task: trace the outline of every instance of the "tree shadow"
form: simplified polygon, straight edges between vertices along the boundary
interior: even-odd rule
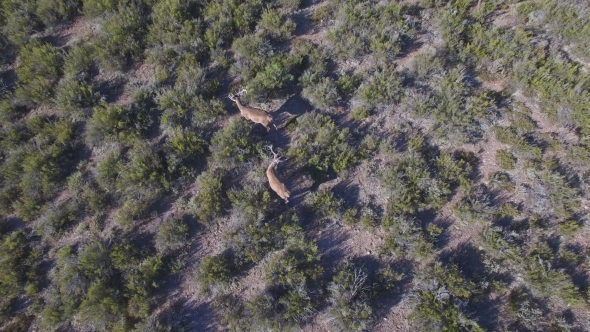
[[[455,264],[459,270],[462,277],[474,283],[479,285],[494,281],[498,281],[509,286],[513,281],[513,277],[509,274],[493,272],[488,269],[484,263],[485,258],[483,252],[477,248],[471,243],[466,242],[461,244],[454,251],[446,251],[440,254],[440,261],[446,265],[451,264]],[[492,298],[490,288],[485,288],[483,294],[479,295],[475,294],[467,304],[466,311],[470,312],[472,317],[485,329],[492,329],[497,326],[502,312],[503,302],[500,298]]]
[[[23,220],[14,216],[6,216],[8,217],[2,219],[0,223],[0,235],[5,234],[7,234],[21,229],[25,227],[25,224]]]
[[[114,103],[123,95],[125,87],[126,80],[122,77],[118,77],[107,81],[95,82],[96,90],[102,97],[102,101],[109,103]]]
[[[337,262],[339,262],[347,256],[346,248],[343,248],[343,243],[350,239],[350,234],[343,231],[342,227],[335,224],[333,226],[322,231],[322,233],[316,236],[316,243],[322,258],[322,264],[325,268],[323,276],[325,280],[330,280],[336,271]]]
[[[191,331],[214,332],[219,331],[218,325],[215,319],[214,311],[210,303],[206,302],[198,304],[193,303],[189,300],[179,300],[160,315],[159,320],[160,325],[167,326],[169,331]]]
[[[404,259],[400,259],[392,263],[388,264],[393,270],[402,275],[401,279],[394,283],[394,287],[379,294],[377,301],[374,301],[373,307],[377,317],[383,317],[387,315],[391,309],[401,301],[411,289],[415,271],[415,265],[413,261]]]
[[[342,181],[337,184],[332,188],[332,192],[338,197],[344,200],[345,206],[350,207],[358,206],[358,202],[360,193],[360,188],[357,184],[353,184],[352,181],[347,179],[347,180]]]

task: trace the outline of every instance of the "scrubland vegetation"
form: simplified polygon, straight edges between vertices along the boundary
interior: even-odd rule
[[[0,15],[0,331],[586,331],[590,329],[590,3],[582,0],[399,0],[1,0]],[[271,112],[276,129],[270,131],[241,117],[236,106],[226,97],[243,89],[242,103]],[[276,166],[276,174],[292,192],[288,205],[270,189],[264,173],[271,161],[270,145],[287,159]]]

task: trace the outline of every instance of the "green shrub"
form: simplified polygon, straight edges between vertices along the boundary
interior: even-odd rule
[[[120,1],[116,0],[82,0],[83,4],[83,11],[85,15],[91,17],[100,15],[109,12],[115,11]]]
[[[36,14],[40,19],[44,25],[49,26],[53,26],[63,22],[71,20],[77,12],[81,5],[80,0],[39,0],[37,3]]]
[[[294,287],[297,285],[316,280],[321,276],[322,268],[319,264],[319,258],[318,246],[314,242],[301,239],[296,239],[289,244],[285,250],[278,253],[271,257],[265,269],[265,279],[272,285]]]
[[[357,93],[365,104],[370,107],[383,106],[390,104],[399,102],[403,96],[402,79],[394,72],[392,67],[378,67],[372,75],[361,84],[357,91]]]
[[[117,179],[124,166],[123,162],[121,161],[122,157],[121,153],[118,149],[114,149],[104,157],[104,159],[97,163],[96,169],[97,171],[96,180],[99,186],[104,190],[108,192],[113,192],[117,189],[116,184]]]
[[[121,313],[124,312],[123,299],[121,292],[116,288],[103,280],[101,280],[91,285],[88,290],[88,294],[80,306],[80,310],[78,314],[79,323],[83,326],[90,330],[98,331],[103,330],[111,330],[118,322],[122,317]]]
[[[44,212],[42,230],[43,235],[54,236],[60,235],[70,226],[75,222],[78,215],[78,207],[73,200],[69,200],[60,203],[52,207]]]
[[[531,208],[543,218],[549,219],[555,216],[563,220],[572,219],[575,213],[580,207],[579,187],[575,184],[576,179],[567,173],[563,173],[559,164],[554,160],[546,160],[539,169],[531,170],[528,174],[531,181],[533,190],[528,191],[528,196]]]
[[[162,63],[162,60],[166,58],[165,53],[172,50],[176,54],[180,54],[186,52],[194,54],[200,58],[205,51],[205,44],[203,39],[201,22],[192,19],[191,14],[194,9],[189,1],[166,0],[156,2],[152,8],[151,23],[148,28],[147,42],[153,47],[149,52],[158,54],[158,63]]]
[[[411,13],[402,5],[395,3],[384,5],[375,5],[372,1],[343,2],[334,8],[330,6],[321,6],[314,14],[314,19],[324,20],[334,18],[328,14],[330,9],[337,13],[334,29],[330,31],[328,37],[335,45],[336,53],[340,59],[357,57],[372,53],[386,61],[392,61],[398,54],[405,38],[409,39],[417,32],[409,26],[412,20]],[[321,11],[326,9],[328,13]]]
[[[256,157],[259,147],[254,144],[252,135],[250,129],[250,124],[240,117],[233,117],[230,121],[224,128],[216,132],[213,136],[211,140],[210,150],[216,166],[228,169],[234,168],[236,163],[242,163],[247,160],[252,162],[256,160]]]
[[[493,210],[489,194],[486,193],[486,188],[483,186],[478,186],[472,188],[461,200],[452,207],[453,213],[462,220],[466,222],[483,222],[488,221]]]
[[[32,41],[22,48],[20,52],[20,56],[19,65],[16,69],[16,73],[19,79],[20,84],[15,92],[17,97],[28,103],[40,103],[45,101],[51,97],[55,84],[60,79],[61,71],[62,55],[58,49],[48,44],[43,44],[37,41]]]
[[[9,305],[10,299],[17,297],[23,292],[23,288],[28,277],[32,275],[28,273],[32,265],[29,257],[31,256],[31,249],[24,230],[12,232],[4,236],[0,237],[0,267],[3,272],[0,276],[0,303],[1,307]],[[3,319],[4,314],[2,313],[0,320]]]
[[[121,106],[112,104],[102,103],[93,109],[92,117],[87,123],[86,139],[87,143],[94,146],[99,145],[105,141],[118,141],[128,143],[141,136],[142,131],[145,131],[151,124],[151,119],[148,113],[149,109],[140,108],[133,105],[129,106]]]
[[[348,128],[340,129],[334,123],[329,116],[320,114],[315,112],[309,112],[297,118],[297,127],[293,135],[293,140],[297,142],[297,145],[292,145],[287,153],[288,157],[294,158],[296,162],[308,168],[311,172],[315,180],[319,180],[332,170],[339,173],[350,167],[365,155],[359,153],[348,143],[351,138]]]
[[[330,296],[328,301],[330,302],[329,315],[334,318],[335,325],[342,330],[351,331],[364,331],[368,330],[372,327],[374,319],[373,311],[369,303],[371,299],[372,286],[369,274],[365,268],[350,266],[346,266],[335,275],[328,287]]]
[[[362,121],[366,119],[370,114],[368,109],[366,107],[362,106],[355,108],[351,113],[352,118],[357,121]]]
[[[9,42],[19,47],[24,46],[29,40],[32,33],[41,29],[42,25],[38,18],[34,15],[36,10],[36,1],[4,1],[2,4],[2,28],[3,36],[6,36]]]
[[[80,82],[75,79],[64,79],[57,85],[55,100],[56,105],[63,115],[71,115],[75,117],[81,115],[84,109],[85,108],[94,106],[98,101],[98,95],[93,90],[91,86],[83,82]]]
[[[292,34],[295,29],[295,23],[290,19],[284,17],[280,12],[275,9],[271,8],[267,8],[262,11],[260,20],[258,23],[257,28],[265,34],[273,38],[278,41],[284,41],[290,38]]]
[[[560,233],[563,235],[573,236],[577,233],[580,227],[580,226],[577,222],[573,220],[570,220],[563,223],[558,224],[558,228]]]
[[[88,81],[96,71],[95,54],[96,50],[92,45],[86,44],[72,47],[64,58],[64,74],[67,79],[75,78],[79,81]]]
[[[78,268],[85,276],[92,280],[103,278],[110,275],[112,272],[112,268],[109,250],[98,240],[94,239],[81,246],[81,249],[78,255],[78,259],[79,263]]]
[[[515,190],[515,185],[510,176],[510,175],[504,172],[495,172],[489,176],[489,184],[490,188],[495,189],[505,190],[506,191],[511,192]]]
[[[306,70],[300,78],[300,83],[303,87],[302,96],[309,101],[311,105],[320,110],[329,112],[333,112],[340,99],[335,82],[331,78],[320,75]]]
[[[353,208],[350,208],[345,211],[342,217],[343,223],[347,226],[353,226],[356,224],[357,220],[356,216],[358,212],[357,209]]]
[[[177,219],[172,219],[165,222],[158,228],[158,232],[155,241],[155,246],[158,251],[163,252],[174,251],[183,247],[187,242],[189,234],[188,227],[185,222],[181,219],[175,218]]]
[[[165,128],[186,127],[192,125],[204,130],[210,129],[212,124],[222,115],[226,113],[223,105],[218,99],[205,99],[201,96],[195,95],[195,91],[179,89],[168,90],[164,89],[157,97],[158,104],[158,108],[164,112],[160,120],[161,125]]]
[[[142,254],[139,248],[131,243],[119,243],[111,250],[110,257],[113,267],[121,271],[129,271],[134,269],[139,266],[141,262]]]
[[[253,1],[242,3],[238,3],[230,1],[210,2],[204,9],[204,17],[207,27],[204,37],[207,44],[212,51],[217,47],[222,47],[228,44],[237,35],[242,35],[249,32],[252,27],[253,22],[256,22],[262,10],[262,1]]]
[[[169,189],[169,184],[163,160],[159,152],[152,147],[144,143],[135,145],[133,150],[130,151],[131,159],[120,171],[116,183],[117,190],[122,193],[128,198],[132,198],[137,199],[142,202],[150,202],[159,198],[162,193]]]
[[[232,190],[228,191],[228,197],[234,209],[244,214],[249,220],[256,221],[262,221],[270,214],[271,202],[271,197],[269,192],[266,187],[259,185],[255,186],[246,186],[241,190]]]
[[[269,253],[280,249],[286,244],[303,238],[303,233],[300,227],[295,224],[297,218],[289,214],[284,214],[265,222],[249,221],[233,233],[231,239],[233,240],[232,245],[245,264],[252,263],[258,263]]]
[[[3,123],[7,123],[12,121],[24,115],[28,110],[26,106],[11,94],[8,94],[5,98],[0,100],[0,119]]]
[[[558,296],[563,299],[567,304],[574,305],[579,303],[583,300],[577,288],[573,283],[571,277],[561,270],[558,270],[552,267],[553,254],[551,249],[545,243],[541,243],[534,248],[528,256],[526,265],[528,281],[533,288],[543,296]]]
[[[282,60],[284,59],[275,59],[264,66],[261,70],[257,72],[253,80],[248,83],[248,89],[254,94],[266,94],[271,92],[275,92],[283,88],[295,78],[290,72],[289,64]]]
[[[325,188],[321,190],[313,193],[308,194],[305,198],[305,202],[306,206],[314,212],[317,216],[322,217],[335,217],[339,215],[342,204],[341,200],[337,199],[329,188]]]
[[[143,260],[136,268],[131,270],[126,274],[125,279],[126,284],[125,284],[128,294],[138,295],[146,297],[152,294],[154,290],[159,287],[158,280],[162,273],[163,265],[162,257],[157,255],[155,256],[151,256]]]
[[[496,161],[498,165],[502,168],[506,170],[513,170],[515,166],[517,160],[509,151],[505,150],[497,150],[496,153]]]
[[[207,226],[211,225],[212,221],[222,213],[223,203],[224,198],[223,196],[221,176],[208,173],[204,173],[199,176],[197,180],[201,187],[197,195],[192,199],[191,203],[195,216],[199,222]]]
[[[143,47],[144,19],[141,6],[130,3],[121,6],[112,16],[108,17],[101,29],[97,47],[96,49],[102,66],[109,69],[120,70],[131,64],[138,63],[141,59]]]
[[[386,254],[392,255],[407,255],[421,259],[431,256],[435,250],[433,244],[437,239],[428,234],[428,229],[424,229],[422,224],[416,218],[405,215],[397,215],[387,212],[381,223],[384,229],[389,233],[384,239],[384,243],[381,251]]]
[[[213,286],[222,286],[228,284],[235,272],[229,253],[223,253],[218,255],[206,257],[203,258],[199,267],[199,273],[197,279],[198,284],[205,289],[208,289]]]

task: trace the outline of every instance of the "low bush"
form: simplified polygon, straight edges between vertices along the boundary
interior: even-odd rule
[[[342,201],[338,199],[333,195],[332,191],[328,187],[323,189],[309,194],[305,197],[305,205],[317,216],[321,218],[324,217],[335,217],[340,215],[340,210],[342,205]]]
[[[87,144],[94,146],[100,145],[105,142],[113,141],[118,142],[131,143],[136,139],[151,126],[152,120],[148,109],[132,105],[123,106],[105,103],[101,103],[93,109],[92,117],[87,122],[86,140]]]
[[[199,273],[197,277],[197,283],[203,288],[207,290],[214,286],[217,287],[222,287],[228,284],[236,272],[236,267],[234,266],[229,251],[221,254],[203,258],[199,267]]]
[[[92,86],[84,82],[80,82],[75,79],[63,79],[58,85],[56,89],[55,103],[57,107],[62,113],[64,115],[69,115],[75,118],[80,118],[83,113],[84,109],[96,105],[99,99],[97,93],[93,91]]]
[[[329,116],[320,114],[316,112],[308,112],[297,119],[297,126],[293,134],[293,140],[298,143],[291,146],[286,154],[292,158],[299,164],[306,167],[311,173],[314,180],[319,180],[325,177],[329,172],[334,171],[338,173],[343,171],[362,159],[364,155],[356,151],[354,147],[350,145],[351,137],[348,128],[339,129],[334,122]]]
[[[139,5],[130,2],[121,6],[112,15],[108,16],[101,29],[97,47],[96,50],[102,66],[108,69],[116,70],[120,70],[141,60],[143,48],[144,23],[143,8]]]
[[[262,221],[271,214],[271,196],[267,188],[261,185],[247,185],[241,190],[229,190],[227,193],[233,208],[245,216],[248,220],[257,221]]]
[[[253,135],[250,129],[251,125],[240,117],[233,117],[225,127],[214,134],[211,140],[210,150],[216,166],[227,169],[231,169],[247,161],[254,162],[260,149],[260,145],[254,143]]]
[[[295,29],[295,23],[291,19],[287,18],[275,9],[271,8],[267,8],[262,11],[260,19],[258,22],[257,28],[264,34],[278,41],[284,41],[290,38],[292,34]]]
[[[272,256],[269,261],[265,269],[265,279],[272,285],[276,286],[295,287],[296,285],[303,284],[317,280],[321,276],[322,268],[319,263],[320,258],[317,244],[312,241],[307,241],[303,239],[294,239],[284,250]]]
[[[496,153],[496,161],[498,165],[502,168],[506,170],[514,170],[517,159],[509,151],[505,150],[497,150]]]
[[[36,14],[45,26],[53,26],[64,22],[64,21],[71,21],[81,6],[81,0],[68,0],[64,1],[60,0],[39,0],[37,3]]]
[[[340,59],[352,58],[372,53],[385,61],[392,61],[398,54],[405,41],[411,39],[416,32],[412,27],[413,17],[407,7],[397,3],[382,5],[376,5],[370,1],[343,2],[334,8],[323,6],[314,13],[316,19],[327,19],[332,17],[328,16],[324,17],[321,10],[333,9],[336,13],[336,22],[334,29],[330,31],[328,37],[335,45],[336,53]]]
[[[378,67],[359,87],[356,93],[364,103],[366,105],[371,108],[377,107],[381,107],[399,102],[403,96],[404,91],[402,87],[402,78],[396,74],[392,68],[385,66]]]
[[[510,192],[514,191],[515,189],[515,185],[510,176],[510,175],[504,172],[495,172],[489,176],[489,184],[490,188],[495,189],[504,190]]]
[[[83,10],[84,14],[91,17],[96,16],[110,12],[115,11],[120,1],[114,0],[82,0]]]
[[[61,52],[53,46],[36,41],[32,41],[21,49],[19,65],[15,70],[19,80],[19,85],[15,92],[16,97],[29,104],[41,103],[49,99],[52,95],[55,84],[59,79],[61,74],[62,58]]]
[[[374,319],[373,309],[370,305],[373,288],[368,271],[363,267],[346,266],[337,273],[333,278],[328,287],[329,293],[329,304],[330,302],[329,314],[334,320],[336,326],[343,330],[350,331],[365,331],[370,330],[373,325]]]
[[[473,188],[456,204],[452,208],[453,213],[462,220],[466,222],[484,222],[489,220],[495,208],[492,206],[490,197],[485,186],[478,186]]]
[[[56,205],[46,210],[43,217],[42,234],[48,236],[52,237],[60,235],[79,218],[79,212],[78,207],[74,200],[67,200]]]
[[[189,234],[188,226],[186,224],[182,219],[176,218],[165,221],[158,229],[158,232],[155,241],[155,246],[158,251],[164,253],[177,250],[183,247],[187,242]]]
[[[225,198],[223,194],[221,176],[209,173],[204,173],[199,176],[197,180],[200,185],[200,190],[191,202],[192,209],[195,216],[199,222],[206,226],[210,226],[216,217],[220,216],[223,210],[224,202]]]
[[[244,264],[257,263],[261,261],[266,255],[281,248],[286,244],[303,238],[303,232],[301,228],[293,223],[296,221],[294,217],[286,213],[266,222],[249,221],[237,230],[232,233],[232,246]]]
[[[338,92],[337,87],[333,79],[324,76],[320,74],[313,73],[306,70],[300,78],[300,83],[303,87],[302,96],[309,101],[311,105],[320,110],[326,112],[333,112],[340,99],[341,99]]]

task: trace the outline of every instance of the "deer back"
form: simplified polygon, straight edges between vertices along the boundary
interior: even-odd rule
[[[266,112],[260,109],[255,108],[242,105],[239,107],[241,115],[245,118],[250,120],[256,123],[258,123],[266,125],[272,120],[272,116]]]
[[[286,200],[290,197],[290,192],[286,187],[278,178],[276,175],[275,170],[275,165],[276,165],[273,161],[269,166],[266,173],[271,189],[277,193],[280,197]]]

